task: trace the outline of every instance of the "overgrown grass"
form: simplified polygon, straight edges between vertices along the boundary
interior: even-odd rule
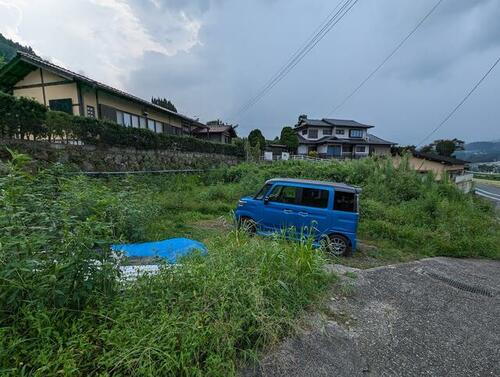
[[[277,239],[250,238],[229,226],[205,224],[222,216],[229,222],[238,197],[256,191],[266,179],[273,177],[295,177],[341,181],[362,186],[360,236],[376,242],[380,250],[371,252],[373,258],[402,260],[435,255],[500,258],[500,229],[492,208],[485,202],[459,192],[449,183],[435,183],[431,177],[420,177],[404,166],[396,170],[383,161],[368,160],[338,163],[283,162],[270,165],[243,164],[230,168],[222,168],[202,176],[153,176],[101,179],[70,175],[59,165],[32,175],[22,171],[23,157],[18,155],[0,179],[0,376],[94,375],[103,376],[211,376],[234,375],[239,364],[254,357],[259,350],[290,333],[298,316],[317,302],[329,285],[329,279],[322,270],[323,256],[307,244],[291,243]],[[190,256],[177,268],[164,268],[158,276],[145,276],[127,286],[117,283],[118,272],[108,252],[110,243],[155,240],[187,235],[205,242],[209,249],[208,257]]]
[[[258,351],[291,331],[297,318],[325,292],[330,278],[322,271],[323,259],[310,245],[252,238],[238,231],[199,233],[209,248],[208,256],[193,256],[185,259],[179,267],[162,269],[158,276],[145,276],[125,286],[117,283],[118,273],[108,252],[110,243],[120,241],[138,241],[197,233],[190,223],[229,212],[231,186],[222,194],[214,188],[202,189],[200,177],[153,178],[101,181],[79,176],[67,177],[59,167],[31,176],[11,165],[10,174],[0,178],[1,207],[0,223],[0,376],[77,376],[88,375],[111,376],[219,376],[234,375],[240,363],[253,358]]]

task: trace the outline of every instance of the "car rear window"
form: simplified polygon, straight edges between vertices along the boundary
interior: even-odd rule
[[[355,194],[353,193],[339,191],[335,191],[334,202],[334,210],[349,212],[357,212],[357,199]]]
[[[326,208],[328,205],[329,196],[329,192],[326,190],[311,188],[302,188],[302,195],[300,204],[306,206],[320,208]]]

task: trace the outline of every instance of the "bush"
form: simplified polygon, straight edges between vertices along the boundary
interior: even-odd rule
[[[43,105],[35,101],[22,97],[18,99],[4,93],[0,92],[0,135],[3,137],[12,137],[16,136],[22,139],[32,136],[36,138],[46,135],[47,131],[45,124],[45,119],[47,108]]]
[[[238,157],[244,157],[244,152],[242,146],[214,143],[188,136],[181,136],[158,134],[147,129],[128,128],[112,122],[97,120],[93,118],[75,116],[59,112],[47,111],[46,107],[33,100],[25,98],[17,98],[0,92],[0,136],[9,138],[16,137],[24,138],[32,135],[35,139],[43,136],[49,139],[58,138],[63,139],[67,138],[79,140],[86,144],[122,147],[133,147],[139,149],[165,149],[181,151],[231,155]]]

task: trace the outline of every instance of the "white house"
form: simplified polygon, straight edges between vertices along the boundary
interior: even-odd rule
[[[328,119],[308,119],[306,115],[301,115],[294,129],[297,133],[299,140],[298,155],[307,155],[313,152],[317,153],[319,157],[330,158],[359,158],[374,155],[390,155],[391,148],[395,143],[381,139],[367,132],[374,126],[362,124],[352,120]]]

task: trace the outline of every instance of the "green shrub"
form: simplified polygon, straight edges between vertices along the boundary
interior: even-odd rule
[[[23,138],[33,135],[35,139],[44,136],[50,140],[54,138],[66,138],[80,140],[86,144],[122,147],[131,147],[139,149],[164,149],[191,152],[222,154],[243,157],[244,151],[242,145],[234,145],[214,143],[189,136],[182,136],[158,134],[147,129],[128,128],[112,122],[97,120],[93,118],[75,116],[64,113],[48,111],[46,107],[36,101],[25,98],[17,98],[0,92],[0,136],[12,138],[16,136]]]
[[[36,138],[46,135],[47,129],[44,124],[47,108],[43,105],[30,99],[22,97],[18,98],[0,92],[0,136],[5,137],[10,137],[17,136],[21,138],[26,138],[29,136]]]

